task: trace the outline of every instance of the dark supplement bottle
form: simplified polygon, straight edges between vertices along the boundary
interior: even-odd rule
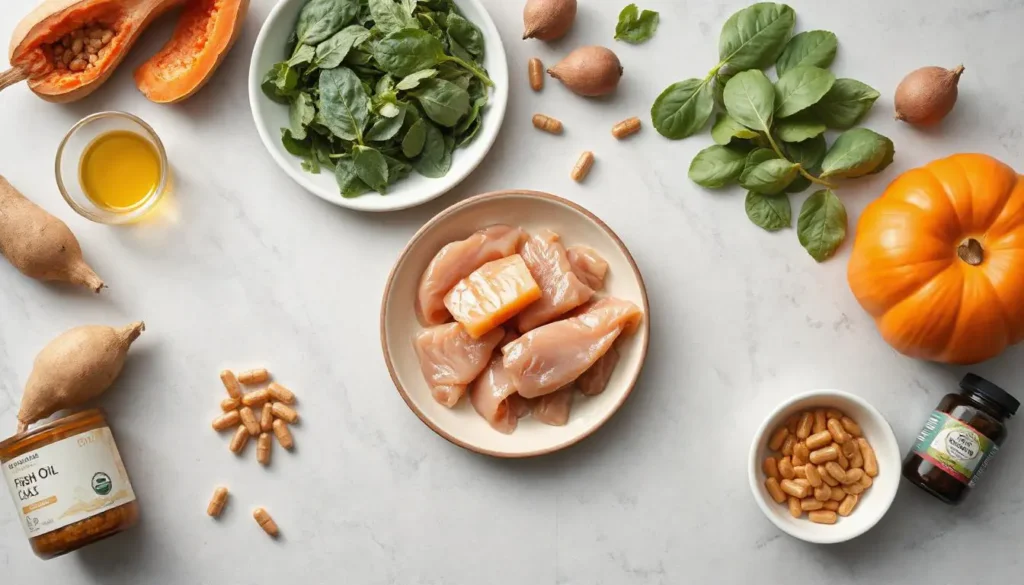
[[[903,464],[902,473],[907,480],[948,504],[959,504],[981,476],[1007,435],[1005,421],[1016,413],[1020,404],[1013,396],[994,384],[974,374],[967,374],[960,383],[961,392],[944,396],[923,427]]]

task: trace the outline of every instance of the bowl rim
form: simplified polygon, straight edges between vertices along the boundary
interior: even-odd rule
[[[759,458],[760,445],[767,432],[769,424],[783,411],[801,402],[811,399],[825,397],[837,397],[854,403],[868,412],[870,416],[881,422],[885,439],[895,445],[899,454],[899,444],[891,425],[881,412],[864,399],[854,394],[834,388],[819,388],[797,394],[783,401],[768,413],[754,434],[748,456],[748,480],[754,500],[763,513],[776,527],[793,537],[806,542],[817,544],[834,544],[849,541],[869,531],[887,514],[896,496],[900,483],[898,476],[888,493],[882,493],[877,515],[864,524],[861,528],[847,531],[837,531],[832,535],[823,538],[795,532],[785,523],[780,522],[769,506],[769,501],[761,490],[763,483],[759,476],[761,469]],[[899,475],[900,464],[898,459],[892,463],[886,462],[886,466]]]
[[[309,179],[310,174],[302,172],[294,167],[294,157],[288,160],[278,147],[279,138],[267,134],[258,112],[257,101],[265,98],[260,88],[263,71],[257,71],[257,62],[263,53],[269,31],[280,18],[279,14],[289,5],[309,0],[278,0],[262,23],[251,53],[247,80],[249,105],[254,125],[264,147],[275,163],[285,174],[306,191],[327,202],[344,208],[362,212],[379,213],[409,209],[441,197],[456,187],[475,171],[491,151],[503,127],[509,99],[509,84],[508,57],[499,31],[487,9],[480,0],[457,0],[472,5],[482,14],[481,21],[476,23],[488,41],[497,40],[488,44],[488,54],[505,64],[505,75],[503,79],[494,79],[495,85],[486,112],[488,119],[494,118],[495,130],[490,134],[482,132],[475,138],[484,144],[479,156],[460,172],[449,171],[445,176],[427,181],[437,181],[438,185],[432,188],[422,188],[422,194],[400,199],[386,195],[377,195],[383,203],[379,205],[369,205],[364,197],[344,198],[336,191],[329,193]]]
[[[597,431],[617,412],[633,392],[645,365],[650,341],[650,310],[648,294],[643,277],[631,253],[616,233],[604,222],[590,211],[575,203],[559,196],[544,192],[525,189],[506,189],[472,196],[441,211],[421,227],[403,248],[390,271],[382,297],[380,315],[380,340],[385,361],[391,378],[400,396],[421,421],[438,435],[455,445],[476,453],[499,458],[516,459],[541,456],[573,446]],[[583,215],[593,222],[607,234],[629,263],[640,289],[644,314],[639,364],[625,391],[604,417],[587,430],[559,444],[526,452],[505,452],[482,448],[458,439],[431,421],[414,403],[397,375],[387,343],[387,306],[398,271],[413,248],[417,245],[427,232],[447,217],[464,208],[511,196],[521,196],[562,204]]]

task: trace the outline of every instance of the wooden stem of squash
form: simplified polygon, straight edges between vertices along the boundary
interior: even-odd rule
[[[14,67],[6,71],[0,73],[0,90],[2,90],[9,86],[20,82],[26,80],[29,76],[28,72],[18,67]]]
[[[977,266],[983,262],[984,258],[984,251],[980,243],[975,238],[970,238],[959,246],[957,252],[960,259],[970,265]]]

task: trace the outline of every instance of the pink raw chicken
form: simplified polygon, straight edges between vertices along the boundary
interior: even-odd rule
[[[520,248],[520,254],[543,292],[541,298],[528,306],[519,314],[517,324],[520,332],[526,332],[549,322],[585,303],[593,296],[594,290],[583,282],[574,272],[564,247],[560,242],[557,234],[549,230],[542,230],[539,235],[530,235]]]
[[[615,298],[603,298],[591,304],[572,317],[537,328],[503,347],[503,364],[515,383],[518,393],[525,398],[533,398],[553,392],[574,381],[606,354],[620,334],[634,331],[643,317],[642,310],[631,302]]]
[[[466,388],[486,367],[493,351],[499,344],[505,334],[503,328],[497,328],[475,340],[470,337],[458,322],[428,328],[418,334],[414,344],[424,376],[436,401],[448,407],[454,407],[465,392]]]
[[[450,243],[443,247],[434,257],[421,277],[419,285],[416,305],[417,315],[423,325],[436,325],[448,321],[450,316],[444,304],[444,297],[458,282],[486,263],[514,254],[525,235],[521,228],[504,225],[493,225],[476,232],[467,239]]]
[[[568,421],[575,388],[571,385],[532,400],[532,414],[535,419],[544,424],[555,426],[564,426]]]
[[[609,265],[595,250],[587,246],[577,245],[567,248],[567,256],[573,272],[581,281],[594,290],[601,290],[604,285],[604,281]]]
[[[488,366],[480,376],[475,379],[469,387],[469,399],[477,413],[487,421],[494,429],[506,434],[510,434],[516,429],[518,420],[522,413],[510,403],[510,397],[515,396],[516,390],[511,378],[505,371],[502,361],[502,357],[498,355],[493,358]]]
[[[580,376],[576,383],[584,396],[594,396],[603,392],[619,359],[619,355],[613,346],[607,353],[585,372]]]

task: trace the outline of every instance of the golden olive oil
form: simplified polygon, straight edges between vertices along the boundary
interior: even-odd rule
[[[80,162],[80,183],[87,197],[99,207],[115,212],[127,212],[137,207],[149,198],[159,187],[161,176],[160,157],[154,145],[141,135],[128,131],[118,130],[103,134],[94,139],[85,149]]]

